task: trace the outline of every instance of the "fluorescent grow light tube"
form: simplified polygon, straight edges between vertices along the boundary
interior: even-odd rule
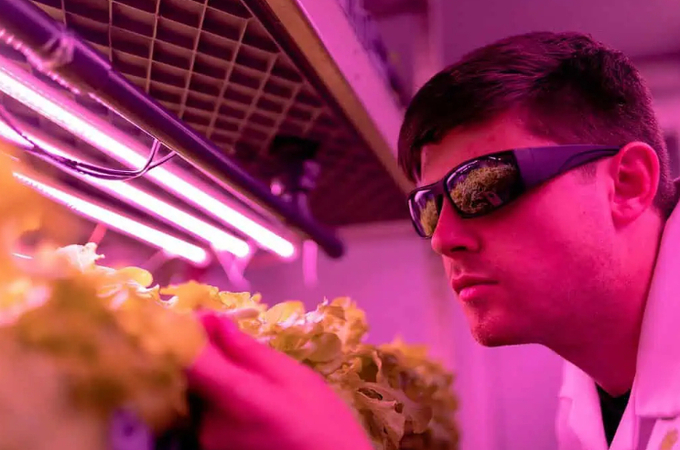
[[[95,221],[102,222],[123,233],[146,242],[164,251],[169,254],[183,258],[193,263],[201,265],[205,264],[209,259],[208,253],[202,248],[122,215],[114,212],[57,188],[43,183],[16,171],[13,175],[20,181],[53,199],[68,206]]]
[[[112,157],[133,167],[142,167],[147,159],[130,144],[130,139],[122,133],[112,129],[111,125],[87,111],[79,105],[71,101],[57,91],[31,76],[3,56],[0,60],[0,90],[56,123]],[[237,229],[249,236],[262,247],[276,253],[285,258],[291,258],[295,253],[295,247],[292,243],[240,212],[212,196],[183,177],[162,166],[152,169],[146,176],[170,191],[208,213],[224,223]]]
[[[9,126],[2,120],[0,120],[0,135],[4,137],[7,140],[17,145],[24,147],[32,147],[30,143],[26,141],[23,137],[18,134]]]
[[[109,192],[119,196],[155,215],[166,218],[198,238],[208,241],[212,247],[220,251],[227,251],[239,257],[246,257],[250,252],[250,247],[246,242],[175,207],[143,191],[121,181],[88,180],[93,184]]]
[[[229,252],[239,257],[246,257],[250,252],[250,246],[241,239],[191,215],[180,209],[154,196],[123,181],[106,181],[91,177],[75,175],[82,180],[99,188],[117,197],[122,198],[159,218],[168,220],[178,227],[183,229],[198,238],[206,241],[216,250]],[[23,130],[30,139],[50,153],[75,160],[73,155],[44,140],[41,136],[37,136],[31,131]],[[32,147],[32,144],[21,137],[2,121],[0,121],[0,135],[24,147]]]

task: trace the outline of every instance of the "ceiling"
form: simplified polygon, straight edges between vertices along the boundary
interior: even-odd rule
[[[115,69],[229,154],[248,172],[266,184],[270,181],[274,165],[267,151],[274,136],[282,134],[306,138],[321,144],[317,159],[321,164],[321,173],[317,186],[310,196],[311,212],[318,221],[330,227],[406,219],[405,197],[371,150],[328,99],[316,87],[316,81],[295,64],[296,55],[287,55],[278,43],[281,37],[271,35],[265,22],[253,12],[261,8],[262,0],[34,0],[36,4],[56,20],[64,23],[109,58]],[[2,101],[9,110],[21,119],[37,125],[72,145],[84,149],[88,147],[5,96]],[[76,98],[78,102],[127,132],[148,141],[148,137],[103,107],[85,98]],[[22,54],[3,46],[0,51],[30,70]],[[48,77],[40,77],[44,81],[56,86]],[[185,170],[194,171],[184,164]]]
[[[430,40],[442,64],[451,64],[473,49],[510,35],[542,30],[587,32],[607,44],[624,52],[633,59],[648,80],[655,96],[680,93],[680,8],[671,0],[572,0],[567,2],[560,0],[477,0],[473,1],[451,0],[363,0],[367,9],[380,18],[381,33],[394,58],[399,74],[408,86],[413,85],[413,66],[420,59],[413,54],[423,50],[414,44],[413,33],[403,33],[404,29],[418,30],[416,16],[429,13]]]
[[[673,53],[680,54],[680,9],[675,1],[667,0],[572,0],[568,1],[556,0],[491,0],[457,1],[437,0],[444,33],[443,49],[445,61],[452,62],[460,58],[465,52],[503,37],[524,32],[542,30],[565,31],[581,31],[591,33],[596,38],[636,58]]]

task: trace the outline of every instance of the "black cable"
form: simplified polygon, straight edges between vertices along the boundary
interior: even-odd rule
[[[101,179],[115,181],[126,181],[138,178],[146,174],[150,170],[161,165],[174,157],[176,153],[172,152],[157,161],[153,161],[157,154],[161,146],[159,140],[154,140],[150,154],[144,166],[137,170],[132,170],[112,169],[83,162],[77,161],[54,154],[44,149],[23,132],[16,124],[14,119],[4,106],[0,104],[0,116],[7,125],[7,126],[33,146],[34,147],[26,150],[26,151],[43,159],[48,159],[60,167],[85,175]]]

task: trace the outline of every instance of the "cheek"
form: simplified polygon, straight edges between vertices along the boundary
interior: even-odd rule
[[[606,253],[609,243],[606,207],[593,192],[594,186],[566,182],[553,184],[528,194],[497,217],[498,232],[487,235],[488,255],[492,260],[502,254],[503,261],[498,261],[499,268],[512,278],[512,282],[543,295],[559,287],[569,294],[588,276],[593,277],[593,265]]]

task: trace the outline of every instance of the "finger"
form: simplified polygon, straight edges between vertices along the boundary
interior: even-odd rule
[[[231,320],[213,315],[202,317],[202,321],[211,342],[225,354],[232,362],[241,366],[245,369],[259,374],[271,380],[279,382],[287,379],[287,372],[297,369],[298,363],[285,355],[257,341],[239,330]]]
[[[198,395],[205,403],[216,405],[229,404],[237,404],[247,399],[252,392],[257,390],[256,379],[244,369],[233,363],[212,343],[208,343],[186,371],[189,391]]]

